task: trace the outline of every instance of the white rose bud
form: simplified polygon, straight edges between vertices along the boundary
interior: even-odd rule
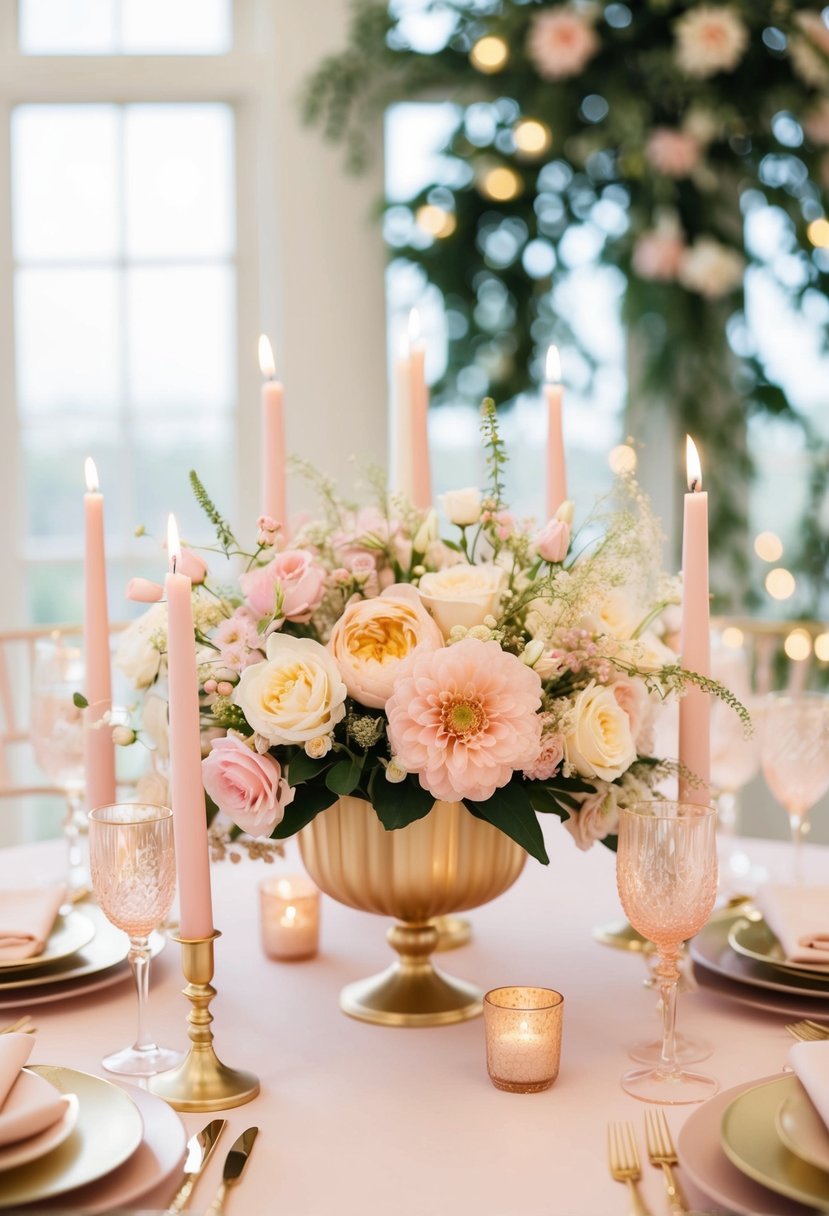
[[[399,762],[395,757],[392,757],[385,769],[386,780],[392,783],[399,783],[406,779],[407,771]]]
[[[131,728],[125,725],[115,725],[112,730],[112,740],[115,745],[120,746],[129,746],[136,740],[136,732]]]
[[[331,749],[333,745],[331,735],[322,735],[307,741],[304,746],[304,751],[310,758],[317,759],[323,758]]]
[[[566,499],[561,504],[555,513],[554,518],[569,525],[572,524],[574,516],[574,504],[572,500]]]
[[[473,525],[480,519],[482,507],[482,494],[476,487],[469,487],[464,489],[448,492],[440,497],[439,501],[442,508],[451,523],[461,527]]]
[[[525,647],[520,657],[522,662],[529,667],[533,668],[539,660],[544,652],[544,642],[540,639],[532,639]]]
[[[438,519],[436,511],[432,508],[428,512],[414,536],[412,544],[414,551],[421,554],[426,552],[430,544],[438,538]]]

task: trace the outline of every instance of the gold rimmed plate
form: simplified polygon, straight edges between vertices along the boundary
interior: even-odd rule
[[[64,1113],[56,1122],[39,1133],[21,1141],[0,1147],[0,1173],[42,1158],[63,1143],[73,1131],[78,1119],[79,1111],[78,1097],[74,1094],[63,1094]],[[2,1178],[0,1178],[0,1190],[2,1187]]]
[[[116,1085],[99,1077],[63,1067],[40,1065],[30,1068],[64,1093],[77,1095],[79,1107],[78,1122],[69,1137],[47,1156],[4,1172],[0,1186],[0,1210],[49,1199],[88,1184],[114,1171],[136,1152],[143,1138],[143,1119],[131,1097]]]
[[[803,1016],[825,1016],[829,1008],[829,984],[823,984],[820,978],[810,974],[785,973],[780,970],[737,953],[729,943],[729,934],[737,921],[745,918],[741,914],[730,918],[723,917],[711,920],[689,944],[689,953],[697,966],[738,984],[759,989],[764,989],[815,1002],[811,1012]],[[827,1008],[822,1011],[816,1002],[826,1002]]]
[[[813,1166],[829,1173],[829,1130],[800,1083],[783,1101],[776,1115],[776,1129],[780,1138],[790,1151]]]
[[[55,924],[42,952],[38,955],[24,959],[0,961],[0,978],[5,978],[11,973],[17,974],[30,969],[49,966],[74,955],[92,940],[96,932],[96,927],[91,917],[76,911],[71,911],[57,917]]]
[[[730,1103],[722,1116],[721,1141],[723,1150],[730,1161],[750,1178],[778,1194],[826,1210],[829,1206],[829,1174],[791,1152],[778,1135],[776,1125],[778,1111],[785,1100],[800,1088],[800,1084],[796,1077],[784,1076],[758,1085],[743,1092]]]
[[[788,959],[780,942],[766,922],[760,918],[742,918],[734,922],[729,930],[728,939],[731,948],[740,954],[774,970],[805,977],[812,981],[819,977],[825,982],[829,991],[829,964],[819,965],[793,962]]]

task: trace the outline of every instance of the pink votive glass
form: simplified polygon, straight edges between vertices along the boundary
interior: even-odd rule
[[[487,1066],[491,1081],[499,1089],[519,1093],[533,1093],[549,1088],[557,1078],[559,1070],[564,998],[560,993],[550,989],[533,987],[503,987],[492,990],[485,995],[484,1008]]]
[[[320,899],[319,891],[305,875],[292,875],[283,877],[266,879],[260,883],[260,903],[262,944],[265,954],[271,958],[284,961],[292,961],[312,958],[317,954],[319,945]]]

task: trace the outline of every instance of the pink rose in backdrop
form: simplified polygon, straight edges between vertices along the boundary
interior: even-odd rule
[[[532,22],[527,47],[529,56],[540,76],[548,80],[558,80],[577,75],[600,48],[600,41],[590,21],[570,7],[556,6],[536,15]]]
[[[583,798],[580,810],[575,814],[571,814],[564,824],[565,829],[569,831],[579,849],[586,852],[597,841],[602,840],[618,830],[619,813],[617,803],[618,790],[613,786],[605,786],[586,796],[576,795]]]
[[[212,741],[210,754],[202,761],[202,774],[205,790],[222,812],[230,816],[243,831],[255,836],[268,836],[283,818],[285,809],[293,800],[295,791],[282,776],[280,765],[270,755],[261,755],[249,748],[241,738],[235,735],[228,735]]]
[[[533,764],[539,753],[541,682],[536,673],[493,641],[484,642],[469,638],[443,649],[415,651],[399,666],[393,693],[386,705],[389,738],[394,759],[409,772],[417,772],[421,786],[438,799],[483,801],[511,780],[513,773]]]
[[[658,172],[677,179],[688,177],[696,167],[700,158],[700,144],[695,136],[687,132],[666,127],[658,127],[653,130],[646,144],[645,154],[652,167]]]
[[[534,544],[537,552],[544,561],[551,563],[561,563],[567,555],[570,539],[570,527],[568,523],[554,517],[535,535]]]
[[[549,780],[559,768],[564,755],[564,740],[562,735],[551,730],[541,735],[539,752],[532,764],[523,770],[525,778],[529,780]],[[542,728],[548,715],[541,714]]]
[[[674,281],[679,272],[686,246],[681,232],[676,227],[644,231],[638,238],[635,244],[632,257],[632,263],[635,273],[643,279],[655,281]]]
[[[249,605],[261,619],[274,614],[278,587],[282,596],[282,608],[280,621],[285,619],[301,623],[307,622],[313,612],[320,604],[324,594],[326,578],[325,570],[317,564],[312,555],[303,550],[289,549],[280,553],[266,566],[242,574],[239,580],[242,591]]]
[[[610,687],[618,704],[628,716],[631,733],[638,751],[645,751],[644,743],[650,740],[654,713],[654,708],[646,687],[642,680],[620,675]]]

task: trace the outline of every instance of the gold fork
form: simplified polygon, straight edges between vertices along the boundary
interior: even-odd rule
[[[641,1171],[638,1152],[631,1122],[608,1125],[608,1157],[610,1173],[614,1180],[626,1184],[631,1192],[632,1216],[652,1216],[639,1195],[636,1184],[641,1177]]]
[[[677,1216],[688,1211],[683,1195],[673,1172],[673,1167],[678,1165],[678,1157],[667,1120],[663,1111],[645,1111],[645,1121],[647,1148],[649,1159],[653,1166],[662,1168],[669,1202],[669,1210],[672,1216]]]
[[[34,1024],[26,1025],[32,1022],[30,1015],[25,1015],[0,1029],[0,1034],[11,1033],[33,1033],[37,1030]]]
[[[820,1024],[807,1019],[798,1022],[786,1025],[786,1030],[796,1039],[800,1041],[818,1041],[829,1039],[829,1026]]]

